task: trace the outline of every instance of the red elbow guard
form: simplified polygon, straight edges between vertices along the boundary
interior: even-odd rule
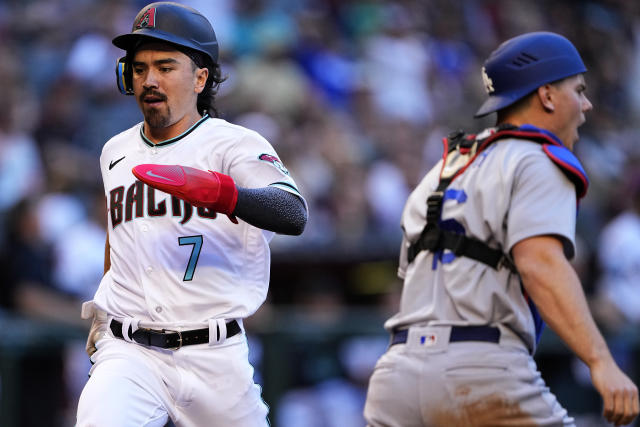
[[[132,169],[133,174],[141,181],[152,187],[173,195],[188,202],[194,206],[209,208],[228,215],[232,221],[237,222],[231,217],[236,206],[238,195],[238,191],[232,178],[227,175],[211,171],[205,171],[185,166],[171,165],[141,164]]]

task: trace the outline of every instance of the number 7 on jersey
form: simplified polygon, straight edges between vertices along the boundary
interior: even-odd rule
[[[196,236],[191,236],[179,237],[178,240],[180,246],[187,245],[193,245],[191,253],[184,276],[183,281],[191,281],[193,277],[198,260],[201,250],[203,242],[203,235],[198,235]]]

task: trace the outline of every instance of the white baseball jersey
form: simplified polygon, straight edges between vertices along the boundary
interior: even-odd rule
[[[270,262],[269,242],[274,233],[256,228],[239,219],[239,224],[232,223],[227,216],[202,208],[196,208],[181,200],[147,186],[135,178],[131,171],[138,163],[175,164],[219,172],[231,176],[239,187],[254,188],[273,186],[301,197],[292,178],[279,160],[272,146],[257,133],[222,120],[205,116],[183,134],[158,144],[153,144],[143,135],[141,123],[115,136],[104,145],[100,160],[107,201],[111,268],[103,277],[93,303],[114,317],[133,317],[143,321],[197,323],[213,318],[243,318],[253,314],[264,301],[268,290]]]
[[[505,139],[494,143],[481,153],[467,170],[450,184],[444,195],[441,228],[467,234],[509,254],[515,244],[526,238],[538,235],[555,235],[562,239],[566,257],[573,257],[576,213],[576,191],[574,186],[544,152],[540,144],[520,139]],[[411,264],[407,260],[408,244],[417,240],[426,223],[426,200],[437,186],[442,165],[441,160],[426,176],[409,197],[402,215],[403,240],[400,258],[399,276],[405,280],[399,312],[385,323],[387,330],[413,325],[452,325],[485,324],[506,326],[519,335],[531,352],[535,351],[536,339],[535,322],[518,276],[503,268],[496,270],[482,263],[466,257],[456,257],[451,251],[437,252],[422,251]]]

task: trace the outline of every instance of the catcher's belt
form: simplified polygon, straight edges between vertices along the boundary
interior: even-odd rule
[[[484,325],[475,325],[473,326],[452,326],[449,338],[449,342],[478,341],[484,342],[499,343],[500,339],[500,330],[496,327]],[[406,343],[408,338],[408,329],[398,329],[393,331],[391,338],[390,346]]]

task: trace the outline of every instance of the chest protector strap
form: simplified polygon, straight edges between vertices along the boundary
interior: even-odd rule
[[[408,252],[408,260],[410,264],[423,249],[433,252],[446,249],[451,251],[457,256],[464,256],[483,263],[497,270],[504,266],[515,273],[516,269],[510,258],[500,249],[492,248],[484,242],[440,227],[442,206],[447,187],[457,176],[461,175],[479,154],[492,143],[502,138],[521,138],[542,144],[544,151],[549,157],[575,185],[578,200],[585,195],[588,187],[588,179],[579,161],[571,152],[552,136],[530,125],[526,125],[519,128],[508,124],[489,129],[481,135],[467,135],[459,130],[443,140],[444,146],[443,164],[437,189],[427,198],[427,207],[426,224],[418,240],[410,245]]]

